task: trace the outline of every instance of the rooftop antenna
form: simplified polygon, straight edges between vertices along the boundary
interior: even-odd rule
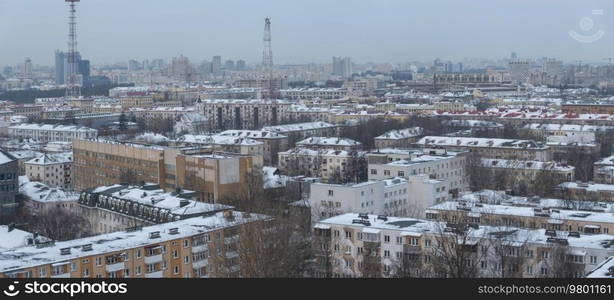
[[[273,55],[271,43],[272,38],[271,37],[271,20],[267,17],[265,20],[264,36],[263,40],[264,44],[263,57],[263,71],[265,75],[265,79],[266,87],[269,91],[269,97],[273,94],[273,82],[272,84],[273,77]]]
[[[75,3],[81,0],[64,0],[69,3],[69,29],[68,54],[67,58],[68,64],[68,68],[66,94],[66,98],[77,98],[80,96],[81,92],[79,84],[77,82],[77,76],[78,64],[77,51],[76,14]]]

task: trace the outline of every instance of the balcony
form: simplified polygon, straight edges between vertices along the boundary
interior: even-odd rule
[[[419,246],[407,244],[404,244],[403,247],[403,252],[409,254],[413,254],[420,253],[422,252],[422,248]]]
[[[70,273],[64,273],[62,274],[52,275],[51,278],[70,278]]]
[[[145,274],[145,278],[163,278],[163,271],[158,271],[154,272],[148,273]]]
[[[144,259],[145,264],[150,264],[159,263],[163,261],[162,253],[157,255],[149,256],[145,256]]]
[[[208,245],[204,244],[204,245],[193,246],[192,249],[192,253],[204,252],[204,251],[208,250]]]
[[[105,268],[107,272],[116,272],[125,269],[125,263],[123,262],[118,262],[120,263],[111,264],[107,264]]]
[[[194,269],[198,269],[209,266],[208,259],[202,259],[204,260],[194,261],[192,264],[192,265]]]
[[[225,237],[224,239],[224,243],[227,244],[233,243],[238,241],[239,240],[239,236],[237,235],[233,235],[235,236]]]

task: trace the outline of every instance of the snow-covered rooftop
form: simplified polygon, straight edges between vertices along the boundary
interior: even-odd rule
[[[192,144],[205,144],[228,145],[255,146],[259,145],[263,145],[263,143],[259,141],[253,139],[241,137],[226,136],[222,135],[185,135],[177,139],[178,142],[182,142]]]
[[[45,165],[60,164],[69,163],[73,161],[73,157],[72,152],[66,152],[64,153],[60,153],[50,154],[46,153],[39,155],[39,156],[25,162],[26,164],[41,165]]]
[[[549,171],[570,171],[576,168],[567,164],[554,161],[547,162],[535,161],[512,160],[498,159],[492,159],[482,158],[481,160],[483,167],[496,168],[519,169],[546,170]]]
[[[505,148],[538,149],[547,149],[547,147],[538,144],[534,141],[530,140],[522,140],[508,139],[486,138],[460,137],[430,136],[426,136],[418,141],[417,144],[429,146],[431,145],[436,146],[448,146],[471,147],[488,147]]]
[[[41,124],[28,123],[18,124],[19,125],[10,126],[9,129],[28,130],[34,130],[57,131],[68,131],[73,132],[77,131],[84,132],[96,132],[98,130],[87,127],[72,125],[63,125]]]
[[[142,230],[129,232],[122,231],[62,242],[56,242],[53,246],[42,248],[31,246],[17,248],[0,252],[0,271],[5,272],[16,271],[26,268],[46,264],[58,263],[89,256],[121,251],[125,249],[135,248],[170,240],[180,239],[199,234],[208,232],[227,227],[243,224],[254,221],[267,219],[267,216],[256,214],[247,214],[239,212],[233,212],[233,218],[225,218],[223,211],[214,215],[203,217],[196,217],[142,228]],[[60,249],[71,248],[70,254],[62,255]],[[151,232],[159,232],[160,238],[149,238]],[[91,245],[92,250],[84,251],[83,245]],[[177,229],[178,233],[172,234],[170,229]]]
[[[287,137],[276,132],[267,131],[261,130],[228,130],[217,134],[223,136],[227,136],[247,138],[258,139],[282,139]]]
[[[311,137],[306,139],[305,139],[296,143],[297,146],[358,146],[363,145],[359,142],[348,138],[334,137]]]
[[[301,123],[291,124],[272,126],[263,127],[262,130],[264,131],[281,132],[279,133],[292,132],[310,130],[329,128],[333,128],[338,126],[330,123],[324,122],[310,122],[306,123]]]
[[[79,199],[79,194],[77,193],[67,191],[57,188],[52,188],[40,182],[34,181],[29,181],[26,176],[19,176],[19,192],[24,195],[31,199],[32,201],[48,203],[49,202],[75,202]]]
[[[386,139],[386,140],[390,139],[394,140],[410,138],[416,137],[420,136],[424,134],[424,129],[420,127],[413,127],[411,128],[402,129],[398,130],[394,130],[387,132],[386,133],[375,138],[376,140],[381,139]]]

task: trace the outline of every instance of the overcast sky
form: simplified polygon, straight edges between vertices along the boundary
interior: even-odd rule
[[[273,50],[275,64],[317,62],[329,62],[332,56],[349,56],[358,62],[380,62],[429,61],[435,58],[458,60],[465,58],[507,58],[513,50],[523,57],[555,57],[569,61],[600,61],[606,57],[614,57],[614,1],[607,0],[268,0],[83,0],[77,7],[78,21],[79,51],[94,64],[117,62],[130,59],[169,58],[183,54],[196,63],[215,55],[222,55],[222,59],[245,59],[249,64],[262,60],[263,19],[269,15],[272,19]],[[61,0],[0,0],[0,65],[21,63],[25,57],[31,57],[34,64],[52,65],[54,49],[66,49],[68,5]],[[569,35],[571,29],[581,36],[588,38],[602,30],[604,36],[591,43],[580,43]],[[604,15],[592,14],[594,9],[601,9]]]

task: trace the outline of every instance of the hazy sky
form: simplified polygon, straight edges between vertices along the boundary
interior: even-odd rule
[[[262,60],[263,19],[269,15],[272,19],[274,63],[330,62],[332,56],[350,56],[355,61],[398,62],[439,58],[456,60],[479,57],[490,58],[508,57],[513,50],[523,57],[551,56],[567,60],[600,61],[606,57],[614,57],[614,1],[609,0],[291,0],[92,0],[83,0],[77,7],[78,21],[79,51],[94,64],[149,58],[170,58],[183,53],[195,63],[219,54],[224,59],[246,59],[250,64]],[[52,64],[54,49],[66,49],[68,5],[62,0],[0,0],[0,65],[21,63],[25,57],[31,57],[34,64]],[[587,38],[603,29],[604,36],[592,43],[581,43],[569,36],[570,29]],[[604,15],[592,14],[594,9],[601,9]]]

